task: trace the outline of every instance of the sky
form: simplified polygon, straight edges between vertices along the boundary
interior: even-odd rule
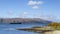
[[[39,18],[47,20],[55,21],[60,22],[60,0],[0,0],[0,18]]]

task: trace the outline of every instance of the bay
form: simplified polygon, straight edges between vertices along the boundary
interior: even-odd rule
[[[16,28],[30,28],[34,26],[42,26],[44,24],[0,24],[0,34],[39,34],[37,33],[25,31],[16,30]]]

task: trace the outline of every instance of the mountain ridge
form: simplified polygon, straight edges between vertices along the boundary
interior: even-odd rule
[[[16,23],[20,22],[25,23],[23,22],[30,23],[41,22],[46,23],[51,21],[41,19],[39,18],[0,18],[0,23],[13,23],[18,22]]]

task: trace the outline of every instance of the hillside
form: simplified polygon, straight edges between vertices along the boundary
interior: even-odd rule
[[[5,19],[0,19],[0,23],[17,23],[15,22],[19,23],[17,22],[26,23],[50,23],[50,21],[39,19],[41,18],[3,18]]]

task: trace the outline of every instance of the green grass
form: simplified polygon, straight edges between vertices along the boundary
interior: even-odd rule
[[[55,28],[55,30],[60,30],[60,28]]]

